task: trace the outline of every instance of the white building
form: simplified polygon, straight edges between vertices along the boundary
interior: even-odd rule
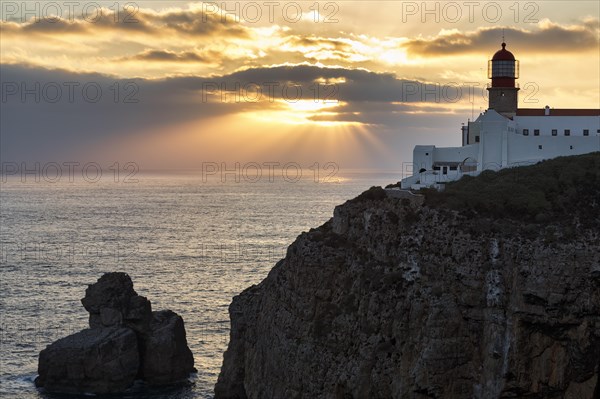
[[[488,77],[493,80],[489,90],[489,109],[483,113],[474,121],[462,127],[462,147],[437,148],[433,145],[418,145],[413,150],[413,175],[402,180],[400,187],[416,189],[427,187],[443,188],[444,183],[459,179],[464,175],[476,175],[485,170],[498,170],[503,168],[536,163],[542,160],[554,158],[558,156],[575,155],[600,151],[600,109],[552,109],[547,106],[542,109],[518,109],[518,88],[515,84],[519,71],[519,64],[511,52],[505,50],[506,44],[502,42],[502,49],[498,51],[488,63]]]

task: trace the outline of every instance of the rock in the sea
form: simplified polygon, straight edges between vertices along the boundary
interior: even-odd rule
[[[455,211],[446,207],[415,204],[410,200],[388,197],[383,189],[377,187],[335,209],[334,218],[319,228],[299,236],[264,281],[235,297],[230,307],[231,329],[230,341],[215,390],[215,399],[277,399],[281,398],[344,399],[425,398],[468,399],[530,398],[600,399],[600,207],[600,153],[595,161],[585,158],[579,175],[564,173],[568,166],[547,172],[543,166],[530,167],[540,174],[517,174],[530,185],[540,181],[549,189],[540,196],[550,201],[556,220],[540,222],[520,217],[499,216],[476,195],[478,178],[466,181],[475,200],[483,203],[477,210]],[[524,204],[535,215],[539,203],[524,194],[512,175],[511,180],[478,183],[500,185],[512,195],[506,209]]]
[[[89,286],[81,302],[90,313],[90,328],[59,340],[50,345],[40,353],[36,385],[49,392],[72,393],[90,393],[97,394],[121,392],[130,387],[136,378],[140,378],[150,385],[174,384],[186,379],[195,370],[193,356],[187,344],[183,318],[169,310],[152,312],[150,301],[135,292],[130,278],[126,273],[114,273],[104,274],[96,283]]]
[[[194,369],[194,363],[193,356],[187,344],[186,335],[183,319],[175,313],[169,310],[153,312],[153,317],[149,333],[141,340],[143,362],[141,372],[144,379],[151,384],[167,384],[185,379]]]
[[[138,345],[136,335],[130,328],[109,328],[87,329],[59,340],[50,345],[40,353],[38,369],[38,376],[35,382],[38,387],[43,387],[49,392],[72,393],[94,393],[98,394],[120,392],[126,389],[134,382],[140,366]]]
[[[81,301],[86,310],[90,313],[89,323],[91,328],[117,326],[126,326],[140,333],[144,333],[148,332],[152,316],[151,303],[144,297],[137,294],[133,288],[133,283],[130,278],[126,273],[118,272],[104,274],[96,283],[88,286],[85,297]]]

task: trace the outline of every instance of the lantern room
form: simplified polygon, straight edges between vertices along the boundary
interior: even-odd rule
[[[515,79],[519,79],[519,62],[510,51],[506,50],[506,43],[502,42],[502,49],[495,53],[491,60],[488,61],[488,78],[492,80],[492,87],[515,87]]]

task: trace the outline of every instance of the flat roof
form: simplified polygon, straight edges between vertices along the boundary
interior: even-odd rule
[[[600,116],[600,109],[563,109],[549,108],[549,116]],[[516,112],[516,116],[545,116],[545,108],[519,108]]]

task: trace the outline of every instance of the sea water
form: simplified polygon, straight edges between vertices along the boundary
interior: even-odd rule
[[[181,315],[185,322],[188,343],[194,355],[198,373],[191,376],[189,385],[177,388],[149,389],[139,386],[119,398],[211,398],[229,338],[228,307],[233,297],[248,287],[263,280],[277,261],[285,256],[286,249],[300,233],[322,224],[330,218],[335,207],[374,185],[383,185],[398,181],[401,176],[389,173],[339,173],[327,179],[311,175],[300,178],[265,178],[255,181],[228,176],[207,178],[194,171],[173,173],[140,174],[126,183],[121,179],[61,179],[55,182],[30,176],[3,179],[0,189],[0,398],[56,398],[61,396],[44,394],[34,387],[39,351],[55,340],[87,327],[88,315],[80,301],[88,284],[93,284],[104,272],[121,271],[130,274],[136,291],[151,301],[153,310],[170,309]]]

